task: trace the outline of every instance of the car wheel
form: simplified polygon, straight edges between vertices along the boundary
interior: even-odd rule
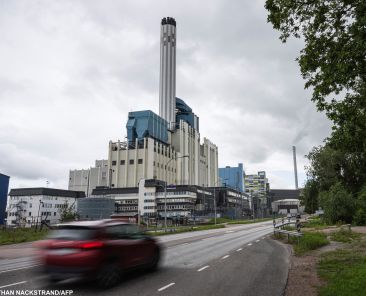
[[[119,283],[121,280],[121,271],[116,264],[109,264],[104,266],[98,274],[97,277],[97,283],[99,287],[103,288],[107,288],[112,287]]]
[[[156,271],[158,269],[160,258],[160,253],[159,249],[157,249],[154,254],[152,258],[152,259],[149,264],[149,268],[147,268],[151,271]]]

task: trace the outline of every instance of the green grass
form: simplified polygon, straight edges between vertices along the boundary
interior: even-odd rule
[[[303,236],[299,238],[298,242],[296,237],[292,237],[290,241],[290,243],[294,244],[294,250],[296,255],[300,256],[312,250],[314,250],[326,245],[329,244],[329,240],[327,239],[326,235],[320,232],[305,232]]]
[[[361,234],[353,232],[347,229],[340,229],[340,230],[331,234],[331,240],[340,242],[349,243],[356,240],[360,240],[361,236]]]
[[[304,228],[308,228],[323,229],[329,226],[324,222],[322,218],[317,217],[313,217],[315,218],[308,219],[303,225]]]
[[[216,221],[217,224],[227,223],[228,224],[249,224],[261,222],[273,220],[273,218],[267,218],[251,220],[235,220],[227,218],[217,218]],[[214,218],[211,218],[208,223],[209,224],[214,224]]]
[[[349,296],[347,295],[358,296],[365,295],[366,287],[366,242],[360,242],[353,245],[352,249],[342,250],[338,250],[326,253],[321,256],[321,259],[318,265],[318,272],[319,276],[327,281],[327,284],[319,290],[319,296],[331,296],[335,295],[340,296]]]
[[[151,231],[147,231],[147,234],[154,236],[166,235],[180,233],[186,232],[197,231],[213,229],[225,228],[225,225],[219,224],[217,225],[209,225],[189,226],[181,226],[176,228],[172,228],[168,229],[168,232],[161,231],[157,232]]]
[[[48,232],[48,229],[44,229],[40,231],[35,232],[35,228],[17,228],[15,229],[1,229],[0,232],[0,245],[12,244],[16,243],[29,242],[39,240],[44,238]]]

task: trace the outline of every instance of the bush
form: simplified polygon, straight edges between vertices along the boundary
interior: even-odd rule
[[[321,204],[324,209],[324,219],[329,223],[333,224],[339,221],[343,221],[347,223],[352,223],[353,217],[355,213],[356,208],[356,204],[355,200],[350,193],[348,193],[341,183],[337,183],[331,187],[329,191],[324,191],[320,193],[320,198]]]

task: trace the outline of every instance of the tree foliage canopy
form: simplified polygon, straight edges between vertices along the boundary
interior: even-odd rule
[[[290,36],[298,38],[302,37],[305,42],[305,48],[301,50],[300,56],[298,59],[302,75],[306,82],[305,87],[313,88],[312,100],[316,103],[319,110],[331,111],[337,104],[335,96],[344,91],[357,94],[360,88],[365,88],[366,66],[366,1],[362,0],[267,0],[265,6],[269,12],[268,21],[272,23],[273,27],[281,32],[280,39],[285,43]]]
[[[291,36],[304,39],[305,46],[301,51],[298,60],[302,76],[305,80],[305,87],[313,90],[311,99],[316,104],[318,111],[325,111],[328,117],[333,123],[331,135],[326,139],[324,146],[314,147],[308,156],[310,164],[307,168],[308,180],[305,186],[302,201],[310,212],[314,211],[314,204],[318,203],[324,207],[328,220],[333,222],[338,220],[349,221],[355,219],[357,223],[366,223],[366,88],[366,0],[266,0],[265,8],[269,11],[268,22],[272,23],[273,27],[281,32],[280,39],[285,43]]]

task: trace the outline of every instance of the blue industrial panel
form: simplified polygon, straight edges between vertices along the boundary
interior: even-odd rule
[[[226,184],[228,187],[244,192],[244,175],[243,164],[239,163],[238,167],[231,167],[219,168],[219,176],[222,182]]]
[[[182,99],[178,98],[176,98],[176,107],[177,111],[176,116],[176,123],[178,124],[180,120],[182,120],[186,122],[193,128],[198,131],[199,131],[199,118],[194,114],[192,110]]]
[[[133,142],[137,139],[141,140],[146,137],[151,137],[163,142],[166,143],[168,142],[168,122],[150,110],[145,111],[129,112],[128,119],[126,126],[127,130],[127,136],[129,143]]]
[[[4,175],[0,173],[0,225],[4,224],[5,212],[6,207],[7,199],[9,184],[9,176]]]

